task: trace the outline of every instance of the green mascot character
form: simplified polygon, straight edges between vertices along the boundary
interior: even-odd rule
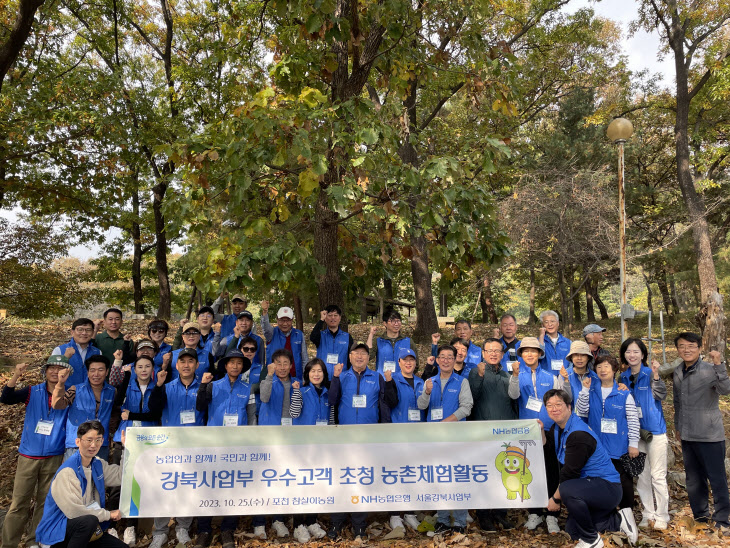
[[[506,449],[497,455],[495,462],[496,467],[500,473],[501,471],[503,484],[507,491],[507,500],[514,500],[519,494],[522,501],[532,498],[531,497],[526,487],[532,482],[533,477],[529,469],[530,463],[526,456],[524,451],[520,448],[506,443],[502,446]]]

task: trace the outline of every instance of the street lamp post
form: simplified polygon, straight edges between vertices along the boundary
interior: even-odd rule
[[[626,337],[626,321],[624,317],[627,300],[626,261],[626,244],[625,227],[626,223],[625,206],[624,169],[624,143],[630,138],[633,133],[633,125],[629,120],[622,118],[617,118],[610,123],[607,129],[607,135],[609,139],[618,145],[618,180],[619,202],[619,217],[620,223],[619,230],[620,264],[621,306],[621,340],[624,341]]]

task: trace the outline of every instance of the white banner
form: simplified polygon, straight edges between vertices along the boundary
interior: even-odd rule
[[[231,515],[455,509],[545,507],[548,499],[540,429],[535,420],[521,421],[315,426],[129,428],[127,432],[120,510],[128,517],[174,517]]]

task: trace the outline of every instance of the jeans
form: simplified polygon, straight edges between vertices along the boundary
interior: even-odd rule
[[[453,517],[453,526],[456,527],[466,528],[467,524],[467,520],[468,510],[437,510],[437,522],[451,527],[451,520]]]
[[[725,458],[725,441],[713,442],[682,441],[682,449],[686,478],[686,486],[691,509],[695,518],[709,518],[709,498],[708,481],[711,488],[714,502],[714,512],[711,518],[719,524],[728,525],[730,510],[730,498],[724,462]]]

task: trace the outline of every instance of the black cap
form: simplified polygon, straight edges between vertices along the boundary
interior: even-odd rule
[[[215,316],[215,313],[211,306],[202,306],[198,311],[196,316],[200,316],[202,314],[207,312],[214,316]]]
[[[239,350],[234,348],[228,351],[223,358],[220,359],[217,364],[220,369],[224,369],[228,361],[233,358],[241,358],[243,361],[243,366],[242,373],[248,371],[251,366],[251,361]]]
[[[358,342],[354,342],[349,351],[352,352],[360,348],[361,348],[365,349],[369,354],[370,350],[370,349],[367,344],[361,341],[356,341]]]
[[[193,357],[198,362],[198,358],[197,351],[193,349],[185,348],[178,355],[178,361],[181,357],[186,356]]]
[[[247,318],[253,321],[253,316],[251,312],[247,311],[242,311],[237,317],[237,319]]]

